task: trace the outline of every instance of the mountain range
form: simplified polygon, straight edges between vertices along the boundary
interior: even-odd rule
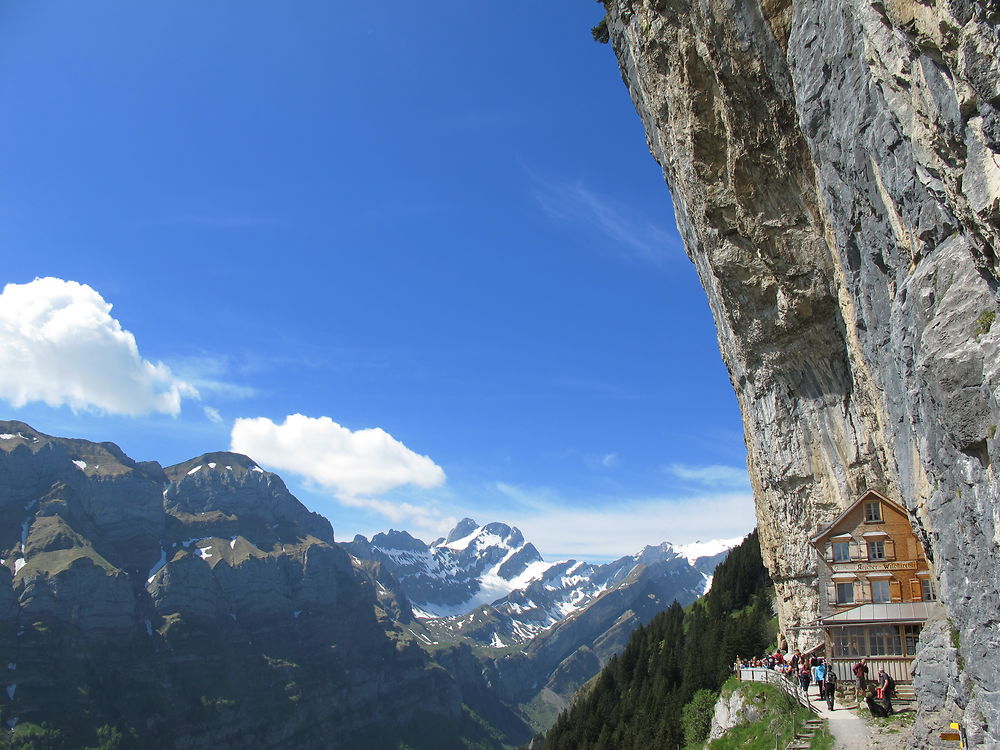
[[[343,546],[357,559],[378,563],[397,581],[409,604],[409,613],[429,632],[444,640],[457,638],[498,649],[525,643],[572,615],[581,612],[603,594],[634,583],[633,572],[646,571],[656,577],[670,576],[669,593],[693,599],[707,590],[712,570],[741,538],[679,546],[664,543],[602,565],[573,560],[547,562],[517,528],[498,522],[481,525],[466,517],[445,537],[427,544],[404,531],[391,530],[374,536],[371,541],[359,535]]]
[[[92,743],[97,727],[114,727],[144,747],[393,747],[405,740],[412,747],[511,746],[552,721],[578,688],[620,649],[630,633],[676,599],[685,605],[701,594],[730,542],[684,548],[662,544],[602,566],[573,560],[547,563],[515,527],[463,519],[448,536],[427,544],[399,530],[338,544],[329,521],[301,505],[280,479],[244,455],[211,452],[165,469],[155,462],[135,462],[113,444],[47,436],[20,422],[0,422],[0,646],[6,673],[0,700],[0,721],[11,727],[47,724],[70,748]]]

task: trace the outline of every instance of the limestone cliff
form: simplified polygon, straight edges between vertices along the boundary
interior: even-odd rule
[[[792,637],[817,616],[816,565],[806,540],[868,487],[904,502],[934,564],[949,623],[933,623],[922,641],[919,680],[926,734],[936,726],[935,710],[964,716],[974,743],[990,747],[1000,740],[1000,676],[990,658],[1000,651],[1000,503],[996,476],[1000,329],[996,318],[1000,237],[1000,3],[987,0],[607,0],[609,35],[653,152],[671,189],[681,234],[709,297],[722,352],[742,410],[764,556],[777,584],[782,628]]]

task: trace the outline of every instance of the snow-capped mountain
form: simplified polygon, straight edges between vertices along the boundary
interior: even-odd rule
[[[344,546],[357,558],[381,563],[400,583],[417,617],[423,619],[463,614],[482,604],[488,604],[528,585],[530,581],[540,577],[552,564],[544,562],[533,545],[525,542],[519,529],[500,523],[492,523],[481,526],[471,519],[465,518],[446,537],[436,540],[429,545],[405,532],[393,530],[375,535],[370,542],[360,535]]]
[[[400,530],[375,535],[370,542],[360,535],[344,546],[358,559],[380,564],[398,584],[413,613],[433,639],[467,639],[487,646],[504,647],[524,643],[569,617],[579,613],[608,591],[657,580],[652,598],[664,599],[663,607],[675,598],[687,604],[705,591],[715,567],[740,539],[675,546],[668,543],[646,547],[640,552],[600,566],[575,560],[545,562],[532,543],[526,543],[519,529],[497,522],[481,526],[466,517],[444,538],[427,544]],[[378,583],[383,589],[392,585],[384,576]]]

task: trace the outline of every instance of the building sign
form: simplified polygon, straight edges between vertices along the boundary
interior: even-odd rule
[[[879,562],[859,563],[852,565],[834,565],[835,572],[855,573],[868,572],[875,572],[895,570],[915,570],[917,567],[917,562],[913,560],[909,561],[893,561]]]

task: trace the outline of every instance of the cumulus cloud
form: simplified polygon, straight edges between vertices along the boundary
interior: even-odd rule
[[[177,415],[184,397],[196,398],[198,393],[194,386],[175,376],[165,364],[149,362],[141,356],[134,336],[109,314],[113,306],[90,286],[73,281],[49,277],[22,284],[7,284],[0,295],[0,349],[4,364],[0,371],[0,397],[19,407],[38,400],[54,407],[66,405],[75,411],[93,411],[133,416],[157,412]]]
[[[334,492],[341,500],[359,503],[361,498],[376,496],[405,485],[429,488],[440,485],[445,479],[444,471],[428,457],[414,452],[380,428],[364,429],[353,431],[338,424],[328,417],[312,418],[297,413],[286,417],[284,424],[277,424],[267,418],[240,418],[234,423],[231,434],[231,450],[246,454],[270,468],[290,471]]]

